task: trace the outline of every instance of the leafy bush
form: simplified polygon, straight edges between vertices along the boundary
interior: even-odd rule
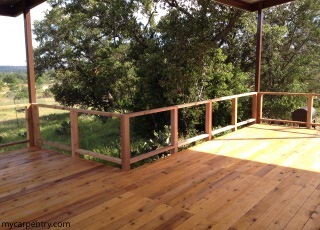
[[[165,125],[163,130],[153,132],[153,138],[147,140],[143,140],[141,139],[135,142],[132,146],[131,153],[131,157],[134,157],[157,149],[162,147],[169,146],[171,143],[171,130],[170,126]],[[140,164],[151,162],[160,158],[165,157],[170,154],[168,152],[164,152],[157,155],[144,160]]]
[[[56,128],[55,131],[56,134],[64,136],[69,136],[70,134],[70,122],[68,121],[63,121],[60,126],[61,127]]]
[[[52,97],[53,97],[53,95],[50,89],[45,89],[43,92],[43,97],[47,98]]]

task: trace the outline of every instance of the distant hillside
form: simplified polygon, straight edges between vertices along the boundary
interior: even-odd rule
[[[25,72],[27,71],[27,67],[25,66],[0,66],[0,74],[1,72],[3,73],[18,72]]]

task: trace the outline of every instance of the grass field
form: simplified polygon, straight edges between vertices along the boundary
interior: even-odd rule
[[[87,150],[119,157],[120,135],[120,123],[119,119],[115,118],[111,118],[103,119],[99,117],[91,115],[80,114],[78,119],[79,123],[79,130],[80,148]],[[69,112],[51,109],[40,108],[39,112],[40,116],[40,125],[41,137],[43,140],[52,141],[62,144],[70,146],[71,142],[70,137],[70,123]],[[50,114],[47,113],[50,111]]]
[[[26,127],[25,112],[24,107],[16,107],[18,108],[4,109],[0,110],[0,144],[3,144],[17,141],[26,140],[27,138],[26,131]],[[15,103],[12,99],[6,98],[0,98],[0,105],[4,105],[23,104],[28,103],[28,100],[16,100]],[[54,98],[43,98],[38,100],[39,103],[55,104]],[[19,148],[20,146],[7,147],[9,148],[0,149],[0,153],[6,151]]]

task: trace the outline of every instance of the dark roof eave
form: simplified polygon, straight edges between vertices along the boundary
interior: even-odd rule
[[[0,8],[0,15],[3,16],[13,16],[14,14],[13,8],[12,7],[2,6]]]
[[[225,5],[231,6],[239,9],[251,12],[257,11],[259,8],[260,5],[262,9],[294,1],[295,0],[269,0],[261,1],[253,3],[248,3],[243,1],[235,0],[213,0],[215,1]],[[23,13],[24,5],[24,1],[22,0],[16,4],[12,7],[4,5],[0,6],[0,15],[5,16],[9,16],[14,17],[18,16]],[[26,1],[26,9],[31,9],[44,2],[46,2],[46,0],[28,0],[30,1]]]
[[[262,2],[262,9],[263,9],[279,5],[295,1],[293,0],[270,0]],[[253,5],[253,11],[257,11],[259,8],[258,4],[259,4],[258,2]]]
[[[12,7],[4,5],[0,6],[0,15],[3,16],[7,16],[14,17],[18,16],[23,13],[24,7],[24,1],[20,1]],[[29,0],[31,1],[26,1],[26,9],[31,9],[44,2],[46,2],[46,0]]]
[[[247,3],[242,1],[236,0],[213,0],[215,1],[222,4],[229,6],[230,6],[243,10],[251,12],[255,12],[255,11],[259,10],[259,9],[261,5],[261,9],[263,9],[282,4],[287,3],[294,1],[295,0],[270,0],[259,2],[251,3]]]

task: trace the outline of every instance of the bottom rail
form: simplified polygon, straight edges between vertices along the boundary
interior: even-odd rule
[[[57,148],[62,150],[71,151],[71,147],[66,145],[50,141],[45,140],[41,140],[37,142],[40,144],[42,144]]]
[[[104,160],[118,164],[121,164],[122,162],[123,161],[119,158],[112,157],[107,155],[102,154],[91,151],[80,149],[76,149],[76,152],[82,154],[87,155],[98,158]]]
[[[178,143],[178,147],[180,147],[194,142],[200,140],[204,139],[210,136],[208,135],[210,134],[204,134],[200,135],[184,140]]]
[[[150,157],[154,156],[161,153],[172,150],[173,148],[174,150],[174,146],[168,146],[166,147],[160,148],[150,152],[146,153],[147,154],[142,154],[138,156],[134,157],[130,159],[130,164],[134,163],[147,158]]]
[[[0,148],[3,148],[12,146],[22,144],[27,143],[30,141],[28,140],[21,140],[23,141],[12,142],[0,145]]]

